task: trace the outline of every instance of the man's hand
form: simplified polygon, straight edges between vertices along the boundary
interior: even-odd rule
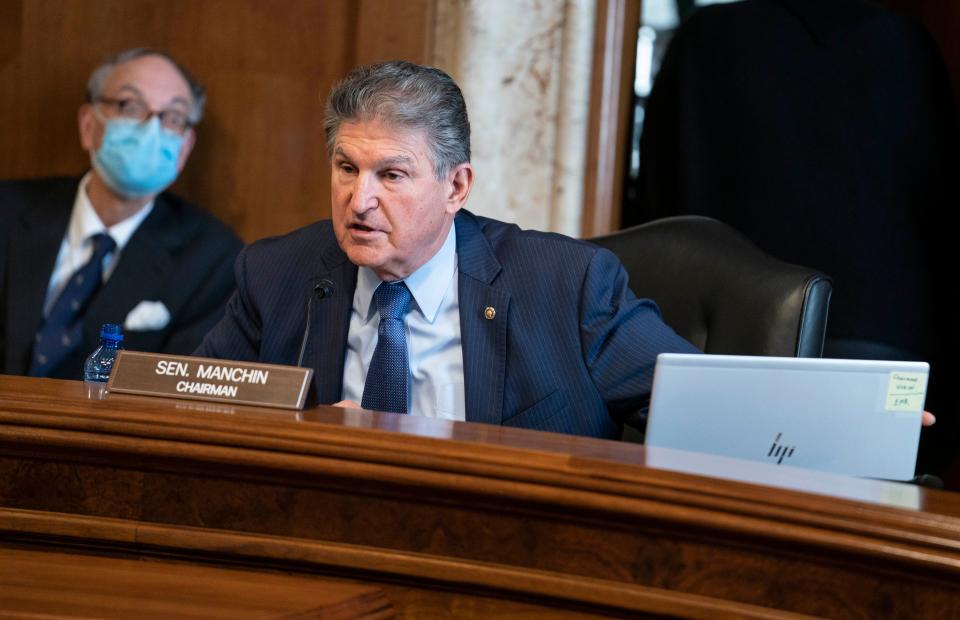
[[[351,400],[342,400],[332,405],[332,406],[345,408],[358,409],[363,408],[359,404]],[[926,422],[923,423],[926,425]]]
[[[931,426],[937,421],[934,415],[928,411],[924,411],[922,418],[922,426],[927,427]]]

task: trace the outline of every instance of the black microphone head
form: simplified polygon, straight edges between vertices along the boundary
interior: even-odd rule
[[[334,289],[334,283],[328,279],[323,279],[314,285],[314,294],[321,299],[332,296]]]

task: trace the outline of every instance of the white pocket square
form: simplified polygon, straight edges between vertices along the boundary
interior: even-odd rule
[[[167,326],[170,320],[171,316],[165,305],[159,301],[148,301],[144,300],[139,303],[127,316],[124,322],[124,329],[131,331],[141,331],[160,330]]]

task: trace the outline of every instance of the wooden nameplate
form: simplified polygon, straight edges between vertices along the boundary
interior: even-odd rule
[[[121,350],[118,354],[107,387],[109,392],[211,401],[294,409],[303,409],[313,370],[309,368],[186,356],[149,353]]]

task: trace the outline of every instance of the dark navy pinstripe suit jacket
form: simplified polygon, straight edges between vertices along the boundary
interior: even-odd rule
[[[696,352],[695,348],[665,325],[652,301],[637,299],[627,287],[626,271],[611,252],[560,235],[530,231],[463,211],[456,216],[460,312],[467,420],[589,436],[619,438],[623,418],[647,404],[657,352]],[[321,221],[283,236],[261,240],[247,247],[236,262],[238,288],[222,321],[207,336],[195,354],[220,358],[296,365],[307,319],[311,325],[304,363],[315,369],[315,396],[321,404],[340,400],[346,343],[357,270],[335,242],[331,221]],[[314,301],[309,318],[303,315],[315,285],[326,278],[334,283],[332,295]],[[497,310],[494,319],[484,318],[488,306]]]

